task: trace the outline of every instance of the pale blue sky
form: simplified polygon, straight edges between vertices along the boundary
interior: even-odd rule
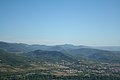
[[[0,41],[17,42],[32,44],[47,44],[51,45],[60,44],[73,44],[77,45],[100,46],[105,46],[103,45],[110,46],[108,45],[115,46],[119,46],[120,44],[120,0],[0,0]]]

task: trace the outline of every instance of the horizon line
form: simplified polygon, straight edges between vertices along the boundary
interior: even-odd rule
[[[67,45],[80,46],[84,46],[88,47],[86,46],[91,47],[114,47],[115,46],[116,47],[120,45],[90,45],[78,44],[69,43],[65,43],[53,44],[49,44],[37,43],[33,43],[29,44],[31,43],[21,42],[16,42],[6,41],[0,40],[0,42],[11,43],[21,44],[34,45],[39,45],[52,46],[63,45]]]

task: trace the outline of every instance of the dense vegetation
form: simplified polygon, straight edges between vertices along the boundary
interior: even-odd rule
[[[68,45],[52,46],[54,47],[49,46],[41,45],[43,46],[37,45],[32,45],[30,46],[26,44],[19,44],[13,43],[15,44],[9,43],[2,43],[1,41],[0,46],[0,80],[120,80],[120,52],[110,51],[101,50],[89,48],[84,46],[80,47],[82,46],[77,47],[77,46]]]
[[[0,63],[3,64],[14,66],[28,66],[26,65],[30,66],[26,63],[27,61],[26,57],[17,55],[14,53],[9,53],[1,49],[0,50]]]
[[[25,74],[11,73],[7,74],[9,73],[2,73],[2,75],[0,75],[0,80],[120,80],[120,76],[116,76],[110,75],[108,76],[104,75],[100,76],[102,75],[96,75],[92,74],[89,76],[60,76],[52,75],[38,74]]]

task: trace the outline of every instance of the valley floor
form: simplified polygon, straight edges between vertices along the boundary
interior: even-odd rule
[[[8,65],[0,64],[0,80],[120,80],[120,64],[101,63],[100,61],[100,63],[96,62],[92,62],[80,61],[71,63],[66,61],[61,61],[63,62],[50,63],[52,62],[41,62],[35,63],[37,62],[32,62],[30,67],[21,67],[17,66],[15,67]]]

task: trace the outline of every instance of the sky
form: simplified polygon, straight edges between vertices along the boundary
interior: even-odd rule
[[[0,41],[4,41],[17,43],[38,44],[45,44],[49,45],[64,44],[85,45],[90,46],[120,46],[120,0],[0,0]]]

